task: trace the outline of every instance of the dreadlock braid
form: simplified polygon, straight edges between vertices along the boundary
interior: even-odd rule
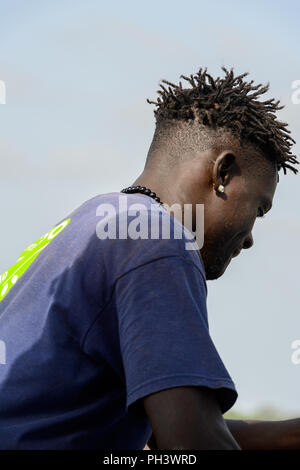
[[[290,132],[287,128],[288,124],[277,120],[276,112],[285,106],[279,106],[280,100],[276,102],[274,98],[264,101],[257,99],[269,90],[269,82],[265,87],[261,84],[253,85],[253,80],[247,83],[244,79],[248,72],[234,77],[233,68],[229,72],[225,67],[221,67],[225,74],[224,78],[219,77],[215,79],[204,69],[200,68],[199,72],[189,76],[182,75],[179,77],[190,83],[191,88],[183,88],[181,80],[178,85],[165,80],[161,80],[168,88],[160,83],[159,96],[155,102],[147,99],[148,103],[156,105],[154,112],[157,124],[165,119],[184,120],[195,119],[195,113],[202,124],[214,128],[225,127],[233,132],[242,141],[249,141],[257,144],[260,149],[276,161],[278,170],[282,168],[285,175],[288,168],[296,174],[299,170],[292,165],[300,164],[295,155],[290,151],[295,140],[290,136]]]

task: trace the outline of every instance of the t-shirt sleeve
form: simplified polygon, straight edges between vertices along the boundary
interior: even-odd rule
[[[139,399],[157,391],[178,386],[203,386],[214,389],[223,413],[233,405],[237,398],[235,386],[220,357],[209,334],[206,305],[206,281],[197,265],[184,257],[178,256],[166,256],[147,263],[132,270],[118,279],[115,288],[121,353],[125,373],[127,394],[126,399],[126,408]]]

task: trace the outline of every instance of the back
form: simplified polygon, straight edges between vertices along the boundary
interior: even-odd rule
[[[0,338],[5,344],[6,362],[0,365],[0,449],[142,449],[151,434],[151,428],[143,408],[138,399],[148,393],[169,386],[187,384],[209,384],[220,390],[228,387],[232,394],[228,399],[228,391],[220,400],[228,409],[236,398],[235,388],[209,336],[206,314],[206,289],[204,269],[199,250],[185,250],[186,239],[154,238],[135,238],[135,219],[119,201],[144,204],[143,214],[148,222],[168,220],[172,230],[182,226],[152,199],[140,194],[125,195],[117,192],[97,196],[87,201],[61,221],[51,230],[22,253],[16,265],[2,274],[0,282]],[[179,309],[178,317],[183,324],[178,323],[174,308],[180,295],[182,305],[191,311],[191,318],[183,319]],[[166,335],[178,341],[183,334],[186,358],[182,357],[183,349],[172,351],[172,344],[166,345]],[[170,285],[169,276],[178,276],[181,293],[175,293],[176,283]],[[114,237],[114,230],[119,236],[125,226],[132,236]],[[158,304],[164,299],[164,310],[156,320]],[[169,356],[167,360],[161,359],[164,346]],[[199,360],[196,370],[192,363],[197,353]],[[199,306],[195,305],[194,295],[199,296]],[[195,328],[201,331],[199,336],[191,331]],[[110,239],[104,236],[110,230]]]

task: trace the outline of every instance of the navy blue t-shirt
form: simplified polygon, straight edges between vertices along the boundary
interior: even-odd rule
[[[0,449],[143,449],[151,434],[151,427],[140,399],[151,393],[177,386],[206,386],[214,390],[224,413],[236,402],[237,391],[210,337],[206,306],[207,291],[204,267],[200,252],[188,231],[157,202],[145,195],[114,192],[97,196],[84,203],[23,252],[16,265],[0,276],[0,338],[2,349],[0,364]],[[145,224],[148,220],[152,231],[145,234]],[[165,236],[169,225],[171,236]],[[181,232],[181,238],[173,235]]]

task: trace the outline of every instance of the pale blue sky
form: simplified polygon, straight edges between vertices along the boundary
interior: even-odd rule
[[[219,74],[221,65],[233,66],[238,74],[249,70],[251,79],[272,85],[268,97],[278,97],[286,107],[280,114],[280,118],[289,122],[294,138],[299,141],[300,105],[291,104],[291,82],[300,78],[299,59],[299,1],[191,1],[187,3],[167,0],[146,2],[130,1],[34,1],[0,0],[0,79],[5,81],[7,89],[7,105],[0,105],[0,175],[1,225],[0,272],[13,264],[21,251],[82,202],[96,194],[119,190],[134,181],[142,170],[154,128],[153,107],[146,103],[146,98],[155,98],[160,78],[178,82],[180,75],[194,73],[205,65],[213,75]],[[282,174],[271,213],[258,223],[254,231],[255,245],[235,259],[222,278],[209,284],[208,301],[210,328],[217,347],[237,386],[239,397],[236,408],[247,410],[266,404],[277,406],[284,411],[300,412],[300,367],[291,363],[291,341],[300,338],[299,240],[300,236],[299,206],[300,196],[300,176]]]

